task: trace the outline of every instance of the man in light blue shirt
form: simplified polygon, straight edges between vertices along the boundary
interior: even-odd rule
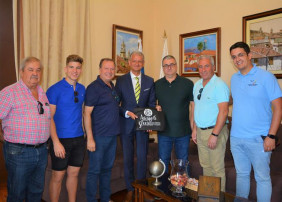
[[[268,202],[271,198],[272,189],[269,164],[272,150],[275,149],[275,136],[280,125],[282,112],[281,107],[281,90],[277,81],[273,74],[259,68],[254,64],[251,63],[252,54],[248,45],[243,42],[238,42],[230,47],[230,53],[234,64],[239,71],[232,76],[231,81],[231,91],[233,99],[232,127],[231,130],[231,147],[236,169],[236,195],[244,198],[248,198],[250,187],[250,177],[251,167],[253,167],[257,186],[257,200],[263,202]],[[271,109],[273,107],[273,113]]]
[[[225,191],[225,168],[224,161],[226,145],[229,132],[226,124],[228,112],[229,92],[228,87],[223,80],[214,75],[214,61],[213,57],[206,55],[201,55],[198,59],[198,65],[199,73],[202,79],[201,79],[195,83],[193,91],[195,107],[194,110],[194,125],[192,135],[192,140],[196,143],[198,147],[199,159],[200,163],[203,168],[203,172],[205,176],[210,176],[221,177],[221,191]]]

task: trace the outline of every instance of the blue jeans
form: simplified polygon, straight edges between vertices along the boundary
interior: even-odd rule
[[[257,202],[269,202],[271,199],[272,187],[270,175],[270,168],[269,166],[270,162],[271,152],[265,152],[263,146],[263,141],[261,137],[255,138],[256,139],[241,138],[231,137],[231,149],[235,164],[237,178],[236,176],[236,196],[242,197],[247,199],[249,194],[250,188],[250,177],[251,167],[253,166],[254,173],[257,184]]]
[[[110,200],[111,190],[110,184],[111,176],[111,171],[114,163],[116,151],[117,141],[117,136],[93,136],[96,143],[96,150],[93,152],[88,152],[89,156],[89,165],[86,184],[86,194],[88,202],[97,202],[96,196],[97,190],[97,184],[99,180],[99,184],[100,198],[101,202],[107,202]]]
[[[159,158],[165,163],[166,167],[166,173],[168,173],[168,168],[171,158],[171,154],[173,146],[174,146],[174,149],[177,159],[187,160],[188,162],[188,154],[190,138],[190,135],[185,136],[181,137],[171,137],[160,135],[158,135],[158,142]],[[189,172],[189,168],[187,166],[187,168]]]
[[[47,163],[47,154],[48,156],[47,144],[37,148],[27,147],[11,143],[4,141],[4,154],[5,164],[8,171],[8,180],[7,185],[8,193],[7,202],[21,202],[25,200],[27,202],[41,202],[42,194],[44,189],[44,185],[45,171]]]

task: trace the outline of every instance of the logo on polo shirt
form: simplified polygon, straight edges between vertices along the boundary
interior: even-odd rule
[[[257,86],[258,85],[256,80],[250,80],[250,84],[249,82],[248,86]]]

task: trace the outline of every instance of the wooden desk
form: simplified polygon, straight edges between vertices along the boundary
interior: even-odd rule
[[[173,202],[179,202],[183,201],[192,202],[196,202],[198,197],[196,192],[192,190],[184,189],[182,190],[186,193],[186,197],[180,198],[176,198],[172,196],[172,192],[170,189],[170,183],[167,179],[167,176],[159,180],[163,183],[161,185],[157,186],[152,185],[152,182],[156,181],[155,180],[154,178],[149,178],[146,180],[136,180],[136,181],[132,183],[132,185],[135,189],[135,202],[144,202],[144,192],[147,192],[157,197],[166,201]]]
[[[214,201],[221,202],[234,202],[235,198],[235,196],[231,194],[223,192],[221,192],[220,198],[219,200],[215,199],[207,198],[198,198],[198,195],[196,191],[190,190],[185,188],[184,190],[184,187],[182,191],[186,193],[186,197],[178,198],[176,198],[172,196],[172,192],[170,189],[170,183],[167,178],[169,177],[167,176],[163,176],[163,177],[159,179],[162,183],[161,185],[157,186],[152,185],[152,182],[156,180],[153,178],[149,178],[146,180],[137,180],[132,183],[132,185],[135,189],[135,202],[144,202],[144,192],[147,192],[159,198],[169,202],[182,202],[180,201],[191,202],[203,201],[207,202],[209,201],[216,202]],[[237,197],[238,201],[244,202],[249,201],[247,199],[238,198]]]

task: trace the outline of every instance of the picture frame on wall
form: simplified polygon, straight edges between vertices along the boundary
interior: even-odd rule
[[[141,41],[141,45],[143,42],[143,31],[113,24],[113,32],[112,37],[113,35],[112,44],[112,59],[115,61],[116,65],[116,76],[120,76],[125,74],[129,72],[130,70],[128,62],[131,53],[138,50],[138,40],[140,37]]]
[[[247,43],[250,47],[252,55],[252,62],[256,64],[257,66],[270,72],[274,74],[278,78],[282,78],[282,8],[272,10],[243,17],[243,41]]]
[[[180,63],[179,67],[181,76],[188,77],[199,77],[199,73],[197,65],[197,58],[201,55],[209,55],[214,58],[215,66],[215,74],[220,77],[221,70],[220,66],[221,42],[221,27],[214,28],[190,33],[181,34],[179,38],[180,56]]]

